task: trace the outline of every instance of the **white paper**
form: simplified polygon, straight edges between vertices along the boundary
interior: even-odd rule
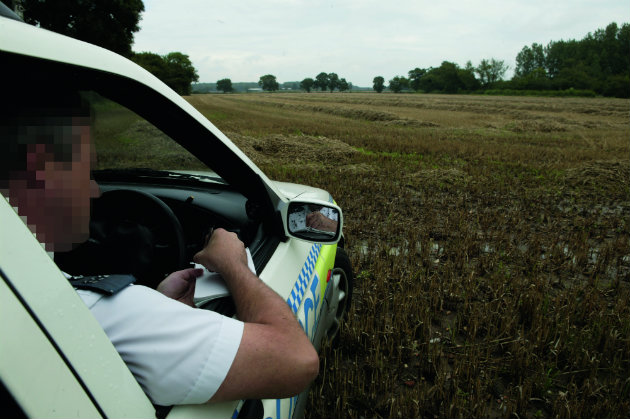
[[[223,279],[219,273],[209,271],[203,266],[199,264],[195,264],[195,268],[203,269],[203,274],[199,277],[197,279],[195,290],[194,298],[220,297],[230,295],[229,291]],[[253,273],[256,274],[254,263],[248,247],[246,250],[248,266]]]

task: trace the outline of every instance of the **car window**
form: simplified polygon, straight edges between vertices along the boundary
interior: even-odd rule
[[[145,119],[125,107],[94,92],[84,94],[90,103],[93,119],[93,135],[97,156],[96,170],[113,169],[146,168],[158,170],[209,170],[207,166],[188,151]]]

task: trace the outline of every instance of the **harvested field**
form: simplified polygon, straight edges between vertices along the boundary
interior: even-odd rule
[[[354,305],[336,348],[328,347],[322,357],[320,376],[311,394],[308,417],[625,417],[630,413],[630,136],[630,101],[607,99],[314,93],[304,94],[201,95],[189,97],[190,102],[230,136],[271,178],[314,185],[329,190],[344,210],[348,250],[356,271]]]
[[[307,417],[629,417],[630,405],[630,100],[591,98],[551,98],[401,94],[279,93],[273,94],[196,95],[186,98],[234,141],[272,179],[308,184],[329,190],[344,210],[346,246],[356,272],[353,306],[336,347],[327,346],[322,354],[320,375],[312,389]]]

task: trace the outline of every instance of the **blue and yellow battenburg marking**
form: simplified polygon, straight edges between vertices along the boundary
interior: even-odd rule
[[[318,314],[327,283],[328,270],[333,269],[336,252],[336,245],[313,244],[287,300],[289,306],[298,319],[299,323],[310,339],[314,338],[319,318]],[[275,399],[276,415],[267,417],[268,419],[281,418],[282,402],[289,401],[288,412],[290,418],[296,405],[298,395],[287,399]],[[236,418],[242,406],[242,400],[234,411],[232,418]],[[303,309],[300,313],[299,309],[303,302]]]
[[[321,244],[314,244],[311,249],[296,281],[287,301],[293,312],[296,314],[308,287],[308,284],[315,268],[322,246]]]

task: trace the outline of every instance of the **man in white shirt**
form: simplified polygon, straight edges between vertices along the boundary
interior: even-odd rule
[[[193,300],[195,280],[202,272],[198,269],[188,269],[170,274],[155,290],[132,284],[111,297],[82,290],[78,291],[150,399],[156,404],[165,405],[254,398],[285,398],[299,393],[317,376],[319,365],[318,355],[285,301],[255,276],[249,268],[243,243],[232,233],[217,228],[194,258],[195,262],[222,275],[235,303],[238,321],[213,312],[194,308]],[[54,108],[9,101],[12,107],[1,106],[0,134],[0,190],[49,252],[66,251],[87,239],[89,234],[90,199],[99,195],[98,186],[90,178],[90,166],[93,159],[90,122],[81,105],[79,96],[56,91]]]

